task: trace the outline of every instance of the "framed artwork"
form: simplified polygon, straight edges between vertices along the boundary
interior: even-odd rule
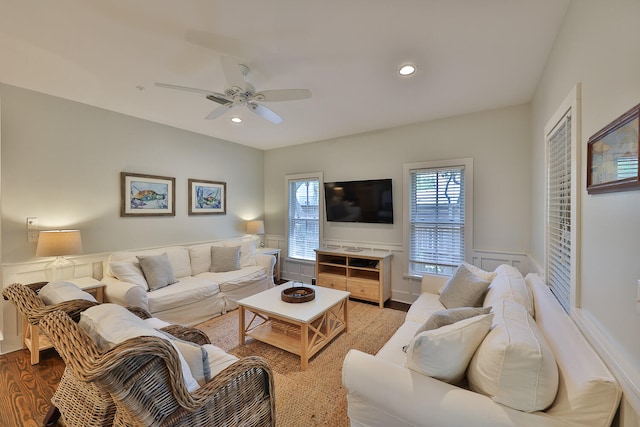
[[[175,178],[150,175],[136,174],[121,172],[121,217],[134,216],[175,216],[175,199],[174,194]]]
[[[639,166],[639,120],[640,104],[638,104],[591,137],[588,141],[587,174],[587,193],[592,194],[640,189]]]
[[[188,179],[189,195],[188,199],[189,207],[189,215],[226,214],[226,183],[223,182]]]

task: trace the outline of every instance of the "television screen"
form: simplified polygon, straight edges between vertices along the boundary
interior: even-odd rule
[[[327,221],[393,224],[393,212],[392,179],[387,179],[374,180],[332,182],[324,183]]]

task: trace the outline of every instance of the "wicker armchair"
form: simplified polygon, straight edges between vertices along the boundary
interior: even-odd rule
[[[54,426],[61,414],[67,426],[112,426],[115,413],[115,404],[107,391],[99,388],[95,384],[81,381],[74,375],[72,370],[67,365],[52,400],[52,405],[42,422],[44,426]],[[74,321],[78,321],[82,312],[98,303],[85,300],[73,300],[54,305],[46,306],[38,296],[38,291],[48,282],[40,282],[27,285],[15,283],[4,289],[2,293],[5,300],[13,302],[25,320],[23,327],[23,339],[28,339],[32,346],[45,338],[38,335],[40,322],[45,315],[58,311],[64,311]],[[201,330],[176,325],[172,325],[162,329],[181,339],[201,344],[211,343],[208,338]],[[129,308],[129,310],[141,318],[149,318],[151,314],[140,308]],[[38,355],[38,350],[32,350],[32,365],[34,354]]]
[[[275,426],[275,401],[273,375],[269,365],[260,357],[246,357],[236,362],[219,373],[211,380],[191,393],[186,389],[177,353],[168,341],[155,337],[138,337],[126,341],[103,353],[88,335],[63,312],[47,314],[40,324],[78,381],[96,384],[98,388],[108,391],[116,405],[114,425],[125,426]]]

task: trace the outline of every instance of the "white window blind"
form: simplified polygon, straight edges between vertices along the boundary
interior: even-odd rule
[[[308,178],[288,179],[288,257],[307,260],[315,260],[315,254],[314,250],[319,247],[320,221],[320,180],[316,177]]]
[[[410,170],[409,178],[409,274],[416,275],[422,275],[426,273],[441,274],[451,274],[456,266],[463,262],[465,258],[465,179],[464,166]]]
[[[547,282],[564,309],[568,312],[571,289],[572,246],[571,237],[572,228],[571,217],[572,204],[571,185],[571,115],[566,115],[548,135],[547,160],[548,175],[547,204],[547,235],[546,268]]]

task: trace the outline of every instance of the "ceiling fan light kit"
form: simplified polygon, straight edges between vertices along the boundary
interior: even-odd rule
[[[275,124],[281,123],[284,119],[269,108],[261,104],[261,102],[279,102],[306,99],[311,97],[311,92],[307,89],[281,89],[256,92],[255,87],[245,80],[250,68],[243,64],[239,64],[234,58],[224,55],[221,59],[223,73],[226,81],[226,88],[223,94],[207,90],[156,82],[156,86],[171,89],[204,94],[207,99],[221,105],[208,115],[206,119],[215,119],[223,115],[232,108],[244,106],[257,115]]]

